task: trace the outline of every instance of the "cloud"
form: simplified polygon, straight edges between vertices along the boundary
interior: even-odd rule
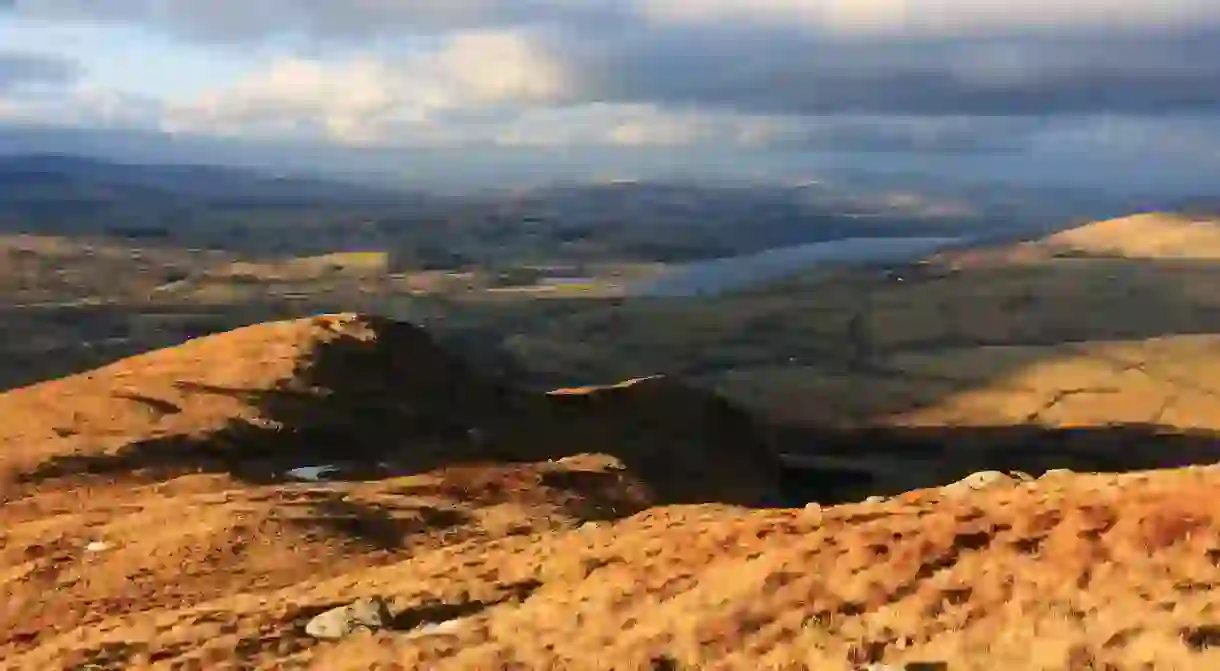
[[[482,146],[556,148],[564,147],[785,149],[790,150],[950,153],[1019,151],[1042,124],[1038,121],[997,118],[755,114],[727,109],[635,103],[590,102],[572,97],[565,77],[527,59],[498,61],[505,70],[500,76],[467,63],[460,45],[397,67],[369,57],[337,64],[298,60],[281,61],[235,86],[171,108],[162,127],[173,131],[250,137],[321,138],[353,146],[441,147]],[[437,75],[447,67],[457,74]]]
[[[720,148],[746,150],[954,153],[998,153],[1023,151],[1046,124],[1040,121],[1002,118],[986,119],[968,117],[820,116],[815,117],[742,114],[696,108],[674,109],[654,105],[593,103],[562,108],[552,108],[521,113],[510,121],[499,121],[500,132],[488,134],[498,144],[521,146],[596,146],[674,148]]]
[[[697,107],[766,115],[962,115],[1147,114],[1216,111],[1220,98],[1220,0],[1098,0],[1010,2],[1006,0],[472,0],[177,0],[168,3],[157,0],[22,0],[17,11],[29,16],[132,21],[206,39],[260,41],[283,34],[329,44],[322,57],[353,48],[376,50],[375,44],[447,44],[451,54],[431,61],[435,74],[421,77],[419,61],[386,64],[386,70],[408,70],[392,80],[427,80],[419,96],[439,95],[436,88],[484,91],[490,105],[504,97],[493,89],[547,86],[557,70],[565,73],[568,97],[561,102]],[[344,63],[325,63],[323,67],[342,71]],[[551,95],[533,96],[541,104]]]
[[[596,100],[706,106],[769,114],[1022,115],[1215,111],[1220,101],[1220,32],[1154,37],[1033,38],[1000,40],[852,40],[816,39],[798,30],[779,28],[743,32],[731,26],[695,26],[640,33],[613,42],[569,44],[564,59],[579,76],[585,97]]]
[[[1115,159],[1138,161],[1151,156],[1162,156],[1203,165],[1220,166],[1220,118],[1208,116],[1178,117],[1168,120],[1106,115],[1062,121],[1049,126],[1031,138],[1031,148],[1036,152],[1071,152],[1103,154]]]
[[[80,82],[81,68],[75,62],[57,57],[38,54],[0,52],[0,121],[13,122],[41,121],[50,122],[93,122],[105,114],[107,109],[114,110],[113,100],[109,106]]]
[[[224,134],[261,133],[296,135],[317,132],[333,140],[351,144],[373,144],[389,140],[412,126],[435,133],[440,131],[432,122],[436,115],[487,106],[534,103],[542,104],[561,98],[566,90],[565,71],[542,51],[517,33],[498,31],[476,31],[452,35],[433,51],[416,53],[396,61],[371,54],[336,60],[282,58],[230,86],[170,107],[166,127],[178,130],[218,132]]]
[[[70,82],[78,77],[80,73],[78,65],[68,60],[48,56],[29,54],[0,52],[0,91],[27,84],[62,84]]]
[[[81,123],[108,123],[241,138],[293,138],[356,146],[667,149],[718,147],[736,151],[949,154],[1013,154],[1073,146],[1082,151],[1177,151],[1209,156],[1220,126],[1200,122],[1183,131],[1182,118],[1220,118],[1220,0],[1098,0],[1009,2],[1000,0],[260,0],[17,0],[17,16],[104,26],[118,20],[252,60],[247,74],[226,84],[154,100],[122,93],[121,83],[76,82],[73,66],[42,58],[41,65],[0,56],[0,92],[35,82],[65,87],[64,92],[0,96],[0,112],[9,118],[74,117]]]
[[[274,34],[297,33],[321,39],[362,39],[385,34],[415,34],[502,27],[541,22],[546,23],[596,25],[625,17],[631,9],[618,0],[264,0],[249,2],[242,0],[112,0],[16,0],[19,13],[27,17],[62,19],[126,21],[161,27],[190,38],[218,41],[258,40]]]
[[[653,23],[680,24],[698,23],[777,26],[797,26],[823,33],[874,36],[902,34],[908,36],[951,36],[1000,34],[1018,32],[1059,32],[1077,30],[1137,29],[1142,32],[1152,29],[1197,27],[1201,21],[1216,24],[1218,5],[1214,0],[1159,0],[1155,2],[1133,2],[1129,0],[1078,0],[1071,2],[1044,0],[1013,2],[1006,0],[636,0],[637,9]]]
[[[820,34],[853,35],[960,36],[1033,31],[1038,32],[1180,29],[1218,23],[1216,0],[1160,0],[1151,3],[1128,0],[1031,0],[1019,3],[1002,0],[263,0],[257,3],[234,0],[106,0],[16,0],[18,11],[26,16],[133,21],[158,25],[185,35],[209,39],[251,39],[284,32],[299,32],[321,37],[367,37],[374,34],[423,32],[543,23],[605,31],[607,25],[657,26],[703,24],[749,27],[795,27]]]
[[[571,106],[521,110],[506,119],[499,119],[486,133],[493,143],[504,146],[560,147],[569,146],[639,148],[684,148],[713,146],[755,148],[766,146],[778,139],[785,130],[803,125],[805,120],[752,115],[746,115],[697,109],[674,109],[646,104],[585,103]]]
[[[934,117],[856,116],[845,115],[818,119],[807,124],[799,134],[778,145],[827,151],[934,154],[967,154],[1023,152],[1029,148],[1031,140],[1048,126],[1045,120],[1002,117],[938,116]]]
[[[0,95],[0,122],[23,125],[54,125],[89,128],[126,129],[155,128],[164,114],[162,104],[158,101],[117,91],[102,89],[86,84],[51,90],[22,92],[16,95]]]

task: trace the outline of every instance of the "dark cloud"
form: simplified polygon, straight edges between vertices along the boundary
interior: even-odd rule
[[[813,120],[794,137],[778,138],[775,147],[791,149],[877,153],[961,154],[1025,152],[1029,149],[1032,138],[1050,125],[1042,119],[1008,117],[865,117],[842,116]]]
[[[76,63],[68,60],[39,55],[0,52],[0,92],[20,85],[30,83],[49,83],[56,84],[69,82],[79,77],[80,69]]]
[[[186,37],[214,41],[248,41],[285,33],[296,33],[320,40],[362,40],[381,35],[406,35],[527,24],[547,24],[569,26],[601,26],[625,21],[629,14],[620,3],[558,0],[260,0],[256,3],[236,0],[104,0],[16,0],[20,12],[30,17],[127,21],[157,26]]]
[[[1144,114],[1214,111],[1220,106],[1220,30],[1187,35],[1074,39],[877,41],[818,38],[796,30],[737,31],[730,27],[655,30],[596,45],[569,45],[566,55],[582,84],[581,95],[591,99],[710,106],[754,112],[796,114],[992,115],[1015,116],[1106,112]]]

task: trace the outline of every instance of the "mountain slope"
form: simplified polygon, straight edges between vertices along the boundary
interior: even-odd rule
[[[5,506],[4,612],[0,648],[5,668],[137,668],[366,669],[370,668],[759,669],[859,670],[869,663],[944,662],[952,669],[1207,669],[1216,665],[1213,585],[1220,581],[1220,523],[1210,502],[1220,481],[1213,468],[1124,476],[1056,475],[1030,484],[918,492],[898,499],[808,511],[746,511],[718,506],[657,508],[617,522],[582,525],[560,507],[548,525],[505,511],[521,502],[505,497],[480,509],[430,493],[450,488],[489,495],[458,478],[401,480],[378,496],[418,510],[409,545],[394,547],[341,541],[339,506],[368,505],[371,493],[342,485],[207,491],[196,475],[164,487],[59,499],[57,511]],[[361,596],[386,597],[395,616],[389,630],[328,642],[310,638],[301,628],[312,615]],[[310,513],[309,497],[329,501],[330,518]]]
[[[587,315],[583,331],[554,316],[550,330],[605,356],[605,342],[665,362],[673,353],[753,355],[764,348],[741,337],[760,333],[786,344],[765,347],[770,366],[742,367],[710,380],[746,406],[787,422],[809,457],[890,463],[893,480],[865,478],[839,506],[745,509],[773,504],[782,477],[764,444],[777,442],[742,406],[670,378],[651,375],[616,384],[527,393],[454,357],[414,326],[355,314],[255,325],[124,360],[94,371],[0,396],[0,668],[498,669],[863,669],[869,664],[947,663],[949,669],[1217,669],[1216,585],[1220,585],[1220,471],[1215,466],[1171,467],[1220,461],[1215,355],[1220,349],[1220,274],[1208,262],[1179,265],[1150,259],[1056,258],[1050,252],[1021,265],[989,261],[944,274],[905,268],[902,283],[876,269],[850,270],[793,294],[758,295],[614,312],[615,329]],[[376,594],[388,600],[394,616],[388,629],[325,642],[306,635],[303,625],[319,612]],[[631,320],[645,317],[670,328],[640,347]],[[336,466],[322,481],[299,481],[290,468]],[[1018,468],[1042,477],[991,472],[943,487],[969,470]],[[1084,470],[1167,469],[1106,475],[1053,472],[1062,465]]]
[[[0,429],[0,472],[11,480],[31,482],[106,473],[144,478],[201,470],[261,481],[308,461],[349,462],[352,469],[391,468],[413,473],[461,463],[545,460],[593,452],[604,452],[656,479],[657,491],[757,502],[775,473],[746,415],[708,394],[661,381],[618,395],[609,407],[593,393],[581,407],[558,403],[553,397],[521,393],[505,382],[487,378],[438,347],[424,331],[404,323],[353,314],[255,325],[124,360],[91,372],[0,395],[0,413],[15,419]],[[718,435],[708,417],[726,417],[736,428]],[[717,481],[708,464],[728,465],[735,477]],[[703,474],[694,489],[686,475]],[[699,438],[694,451],[681,441]]]
[[[1120,475],[1049,474],[1033,483],[995,474],[890,498],[825,508],[750,510],[728,504],[755,502],[777,484],[753,420],[730,403],[660,376],[533,395],[481,376],[412,326],[353,314],[250,326],[118,362],[96,371],[0,395],[4,505],[0,509],[0,668],[306,668],[855,669],[869,663],[946,662],[952,669],[1211,668],[1216,665],[1213,586],[1220,583],[1220,520],[1210,502],[1220,481],[1215,467]],[[312,615],[375,594],[387,598],[394,615],[388,629],[328,643],[304,634]],[[338,465],[324,482],[294,482],[289,467]],[[1016,449],[1042,448],[1034,434]]]
[[[37,649],[94,629],[112,615],[150,613],[214,602],[235,593],[285,589],[404,560],[421,552],[475,539],[487,543],[625,517],[657,503],[703,502],[758,503],[775,493],[777,469],[745,415],[720,399],[660,379],[610,395],[592,389],[576,404],[545,395],[521,393],[502,381],[487,378],[434,344],[422,330],[404,323],[356,315],[333,315],[250,326],[116,362],[104,368],[0,395],[0,486],[5,505],[0,510],[0,595],[10,607],[0,614],[0,658],[46,668],[69,667],[72,655],[40,662]]]
[[[1118,256],[1129,259],[1179,259],[1212,260],[1220,259],[1220,223],[1208,218],[1199,218],[1163,213],[1149,213],[1098,222],[1058,233],[1045,238],[1041,244],[1054,249],[1074,250],[1093,255]]]

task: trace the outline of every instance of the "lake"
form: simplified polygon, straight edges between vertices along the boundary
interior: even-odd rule
[[[712,295],[773,281],[798,273],[819,263],[906,262],[918,259],[943,249],[973,242],[971,237],[887,237],[883,238],[850,238],[784,247],[751,254],[675,265],[668,268],[662,276],[627,287],[627,295],[650,297]]]

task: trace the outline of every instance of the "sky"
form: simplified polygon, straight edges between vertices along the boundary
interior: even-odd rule
[[[1220,174],[1220,0],[618,0],[0,0],[0,130],[71,129],[78,137],[110,135],[111,143],[169,142],[186,154],[200,142],[226,147],[226,157],[279,155],[286,161],[401,166],[404,176],[482,165],[557,173],[642,170],[646,167],[780,175],[842,163],[991,173],[1003,178],[1211,184]]]

